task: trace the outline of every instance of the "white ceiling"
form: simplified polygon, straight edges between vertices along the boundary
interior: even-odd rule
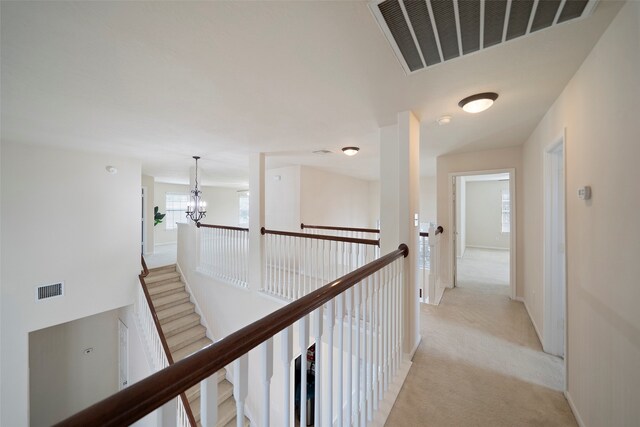
[[[2,140],[120,154],[141,159],[144,172],[166,182],[186,182],[193,155],[200,155],[206,185],[246,186],[249,152],[269,152],[268,166],[307,164],[366,179],[378,178],[378,128],[394,124],[397,111],[413,110],[421,119],[421,161],[423,174],[433,175],[438,154],[516,145],[523,143],[593,46],[622,4],[614,1],[601,2],[592,17],[544,31],[406,76],[364,2],[1,2]],[[501,95],[493,108],[479,115],[464,114],[456,105],[461,98],[480,91],[496,91]],[[345,145],[361,146],[360,154],[349,158],[338,152]],[[441,127],[435,122],[443,113],[453,115],[453,123]],[[326,147],[336,153],[322,157],[309,152]]]

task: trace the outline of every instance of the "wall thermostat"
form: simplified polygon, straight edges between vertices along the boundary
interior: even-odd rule
[[[591,197],[591,187],[589,186],[586,186],[579,188],[577,194],[578,194],[578,198],[582,200],[589,200]]]

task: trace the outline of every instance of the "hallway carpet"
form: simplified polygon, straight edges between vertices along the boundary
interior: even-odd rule
[[[447,290],[439,307],[421,304],[421,327],[422,341],[414,357],[411,369],[387,421],[386,426],[573,426],[577,425],[569,406],[562,393],[564,372],[563,360],[543,353],[537,336],[523,304],[478,288],[456,288]]]

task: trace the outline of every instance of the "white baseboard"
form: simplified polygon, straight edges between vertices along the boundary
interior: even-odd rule
[[[153,245],[155,246],[159,246],[172,245],[176,245],[177,243],[177,241],[172,241],[174,242],[167,242],[157,243]]]
[[[395,379],[392,383],[390,383],[384,399],[379,403],[378,410],[374,413],[373,420],[369,425],[376,427],[383,427],[387,420],[391,410],[397,398],[412,365],[412,362],[406,360],[401,363]]]
[[[564,395],[567,400],[571,410],[577,422],[580,427],[586,427],[586,426],[581,417],[570,395],[568,391],[564,391]]]
[[[492,250],[509,251],[510,250],[509,248],[499,247],[485,246],[467,245],[467,249],[468,248],[487,249]]]
[[[420,335],[418,335],[418,339],[414,347],[411,351],[408,356],[409,360],[413,360],[413,358],[422,340],[422,336]]]
[[[526,300],[522,297],[516,297],[515,300],[517,301],[521,301],[524,305],[528,315],[533,325],[541,345],[545,345],[542,343],[544,343],[543,338],[535,321],[526,302]]]

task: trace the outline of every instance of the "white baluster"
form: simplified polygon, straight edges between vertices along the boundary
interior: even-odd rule
[[[365,325],[368,325],[366,332],[365,330],[365,338],[367,341],[365,364],[366,372],[366,397],[365,397],[367,404],[367,417],[368,421],[372,421],[373,414],[372,399],[373,369],[373,304],[372,300],[373,296],[373,279],[370,275],[367,279],[367,286],[366,290],[367,294],[367,304],[366,309],[368,320],[368,324],[365,321]]]
[[[344,415],[343,417],[343,397],[344,379],[343,375],[344,371],[344,313],[343,309],[344,299],[344,294],[340,294],[335,298],[337,306],[338,339],[338,352],[339,356],[338,365],[338,376],[337,399],[338,404],[337,411],[337,426],[341,427],[343,424]],[[330,352],[333,352],[332,347]]]
[[[374,340],[373,353],[373,374],[372,381],[374,410],[378,410],[379,392],[379,372],[380,360],[379,356],[380,348],[380,329],[379,325],[380,321],[380,299],[379,295],[380,277],[379,271],[374,273],[374,296],[373,300],[374,318],[374,329],[373,336]]]
[[[353,387],[355,391],[355,411],[353,424],[358,427],[360,423],[360,394],[361,386],[360,382],[361,376],[360,362],[361,348],[360,349],[361,342],[360,338],[361,332],[360,328],[361,322],[360,314],[361,308],[361,287],[362,283],[359,283],[352,287],[354,294],[355,316],[355,350],[354,376]]]
[[[263,390],[263,402],[262,425],[264,427],[269,427],[270,423],[270,383],[273,373],[273,338],[271,338],[260,345],[260,354]]]
[[[293,335],[292,326],[290,326],[281,331],[281,361],[283,365],[284,380],[283,383],[283,401],[284,403],[283,412],[284,427],[291,427],[291,365],[293,345]]]
[[[163,427],[177,427],[177,402],[178,398],[174,398],[165,403],[161,408],[161,418]]]
[[[218,407],[218,373],[214,373],[213,375],[203,380],[200,384],[200,403],[201,407],[200,412],[200,420],[203,427],[213,427],[217,424],[218,415],[217,411]]]
[[[321,339],[323,331],[323,327],[322,306],[313,312],[314,337],[315,343],[315,357],[314,364],[315,368],[314,377],[315,382],[314,385],[314,426],[321,426],[322,396],[321,397],[322,358],[322,343]]]
[[[347,390],[347,425],[352,426],[352,401],[353,379],[353,374],[352,367],[353,361],[352,328],[353,324],[352,317],[352,298],[353,288],[346,291],[346,307],[348,324],[347,343],[347,385],[348,383]]]
[[[234,361],[234,395],[236,402],[236,415],[237,427],[244,427],[244,406],[248,391],[248,354],[244,354]]]
[[[299,321],[299,339],[301,358],[301,365],[300,402],[300,426],[306,426],[307,414],[307,404],[306,406],[307,398],[307,356],[309,333],[309,329],[308,316],[304,316]]]
[[[333,364],[334,344],[333,339],[335,319],[334,314],[334,301],[327,302],[326,320],[327,324],[325,330],[328,352],[328,356],[327,367],[325,376],[326,380],[326,385],[325,389],[327,393],[323,399],[326,406],[325,412],[326,416],[325,426],[329,426],[333,424]],[[340,359],[342,359],[342,346],[340,343]],[[340,369],[339,381],[342,381],[342,372]],[[341,294],[335,299],[341,300]],[[339,382],[340,386],[337,390],[341,391],[341,382]],[[337,406],[341,407],[342,403],[338,399],[339,405]],[[341,421],[339,421],[337,426],[341,426]]]

